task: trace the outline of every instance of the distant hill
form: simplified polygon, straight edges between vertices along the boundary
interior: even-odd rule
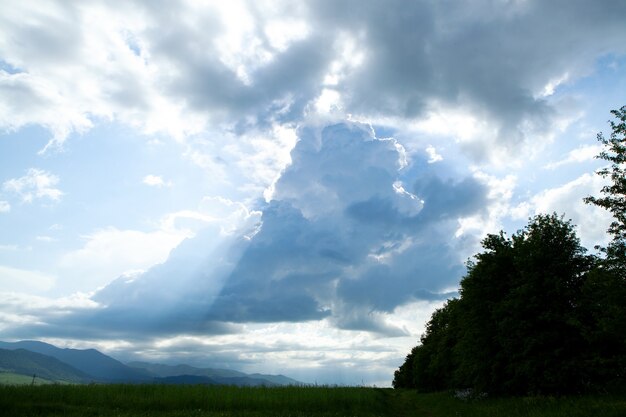
[[[266,380],[275,384],[283,386],[286,385],[306,385],[301,382],[283,375],[272,375],[253,373],[255,374],[249,374],[248,377],[257,379],[261,379]]]
[[[0,342],[0,348],[5,349],[23,349],[52,357],[90,376],[92,380],[103,382],[148,382],[154,379],[152,375],[140,369],[132,368],[94,349],[78,350],[80,349],[62,349],[47,343],[36,341],[22,341],[18,342]]]
[[[282,375],[247,374],[233,370],[195,367],[183,364],[175,366],[142,362],[122,363],[94,349],[63,349],[40,341],[20,341],[18,342],[0,342],[0,350],[5,351],[5,366],[0,365],[0,371],[12,372],[25,375],[31,375],[35,373],[42,378],[78,382],[131,383],[193,384],[251,386],[303,385],[302,383]],[[22,358],[25,352],[37,355],[39,362],[32,360],[28,363]],[[44,364],[52,366],[52,362],[57,367],[48,369]],[[38,363],[42,371],[36,371]],[[21,352],[12,356],[10,352]],[[67,367],[59,369],[59,365]]]
[[[142,369],[158,377],[164,377],[184,375],[191,375],[213,377],[244,377],[248,375],[244,373],[232,370],[209,368],[199,368],[183,364],[177,365],[167,365],[156,363],[138,362],[129,362],[127,365],[134,368]]]
[[[177,385],[221,385],[215,381],[208,377],[195,375],[178,375],[174,376],[171,376],[154,379],[154,383],[158,384]]]
[[[231,370],[210,368],[199,368],[186,365],[169,365],[140,362],[130,362],[128,365],[135,368],[143,369],[162,378],[181,376],[199,376],[209,378],[217,384],[245,386],[259,386],[263,385],[268,386],[299,385],[304,385],[300,382],[282,375],[248,374],[241,372]]]
[[[0,348],[0,371],[28,376],[36,375],[37,377],[52,381],[60,381],[78,383],[86,382],[90,380],[89,376],[77,369],[52,357],[23,349],[9,350]]]

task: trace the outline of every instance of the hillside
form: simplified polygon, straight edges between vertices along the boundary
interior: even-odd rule
[[[20,341],[18,342],[0,342],[0,349],[5,351],[5,366],[0,366],[0,372],[5,371],[30,376],[35,373],[40,377],[48,379],[78,382],[131,383],[188,384],[251,386],[270,386],[305,385],[300,382],[282,375],[249,374],[227,369],[199,368],[183,364],[175,366],[142,362],[132,362],[127,365],[94,349],[63,349],[40,341]],[[32,353],[37,360],[32,359],[28,362],[24,358],[31,357],[23,352]],[[48,369],[44,364],[51,364]]]
[[[283,375],[272,375],[253,373],[255,374],[249,374],[248,377],[257,379],[261,379],[266,380],[274,384],[279,385],[306,385],[301,382]]]
[[[175,376],[171,376],[165,377],[155,378],[154,382],[155,384],[176,385],[221,385],[215,381],[208,377],[201,376],[195,375],[177,375]]]
[[[138,361],[126,363],[127,365],[133,368],[144,370],[158,377],[166,377],[184,375],[191,375],[211,377],[223,377],[227,378],[234,377],[243,377],[247,376],[245,373],[233,370],[210,368],[199,368],[183,364],[175,365],[168,365],[157,363],[151,363]]]
[[[4,349],[0,349],[0,371],[8,373],[13,373],[32,377],[34,374],[38,377],[52,381],[60,381],[78,383],[87,382],[91,379],[89,376],[77,369],[52,357],[22,349],[10,350]]]
[[[190,376],[206,377],[214,383],[225,385],[250,386],[273,386],[296,385],[303,385],[302,383],[293,379],[280,375],[250,374],[226,369],[204,368],[199,368],[186,365],[171,365],[157,364],[142,362],[132,362],[127,365],[136,368],[143,369],[162,378]]]
[[[61,385],[69,384],[73,385],[77,382],[71,382],[59,380],[50,380],[37,376],[33,379],[33,375],[26,375],[9,372],[0,372],[0,385],[10,385],[14,386],[25,385],[33,385],[37,386],[54,384]]]
[[[94,349],[78,350],[80,349],[59,348],[53,345],[37,341],[20,341],[18,342],[0,342],[0,348],[5,349],[23,349],[52,357],[90,376],[92,380],[97,380],[103,382],[148,382],[152,380],[153,376],[142,370],[130,367]]]

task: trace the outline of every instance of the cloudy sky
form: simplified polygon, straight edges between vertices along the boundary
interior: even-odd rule
[[[607,214],[581,201],[599,190],[596,132],[607,131],[610,110],[626,104],[626,3],[622,0],[243,1],[1,2],[0,27],[0,339],[41,339],[63,346],[98,348],[120,359],[140,359],[287,374],[306,382],[390,385],[394,370],[418,339],[431,312],[456,291],[467,259],[478,251],[485,233],[519,230],[533,214],[557,211],[572,219],[586,248],[606,241]]]

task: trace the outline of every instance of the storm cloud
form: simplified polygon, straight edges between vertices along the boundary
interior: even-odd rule
[[[442,108],[470,110],[491,124],[495,137],[478,139],[467,147],[470,154],[479,158],[495,144],[509,150],[526,141],[528,135],[546,133],[559,115],[559,109],[544,98],[557,86],[590,73],[596,60],[608,54],[624,54],[626,4],[619,0],[598,2],[586,1],[475,0],[462,2],[424,0],[387,2],[343,0],[305,2],[295,6],[286,2],[250,3],[236,2],[227,8],[214,5],[203,7],[191,3],[129,2],[115,10],[105,3],[98,6],[111,24],[106,27],[95,21],[90,8],[54,2],[44,9],[27,2],[1,18],[7,38],[21,39],[22,43],[0,42],[0,57],[3,61],[0,82],[7,111],[0,115],[0,124],[13,129],[35,121],[54,131],[54,141],[61,144],[70,133],[90,129],[92,116],[115,117],[150,131],[181,135],[200,131],[209,123],[224,123],[237,131],[262,127],[273,122],[297,122],[310,112],[312,103],[326,91],[338,93],[343,111],[366,118],[385,117],[416,120]],[[29,25],[22,25],[18,14],[34,8]],[[72,68],[71,72],[54,70],[61,64]],[[56,117],[52,114],[51,105],[64,111]],[[75,88],[79,77],[89,89]],[[68,25],[66,20],[80,21],[82,25]],[[19,96],[21,104],[16,107],[14,98]]]
[[[238,331],[235,323],[303,322],[328,318],[338,328],[376,332],[399,336],[402,331],[381,320],[380,313],[391,313],[398,306],[419,300],[444,299],[452,295],[464,269],[454,244],[458,218],[482,213],[487,205],[487,187],[471,176],[459,181],[445,180],[429,172],[426,158],[407,161],[403,147],[392,138],[378,139],[370,126],[345,121],[336,124],[301,127],[299,139],[291,154],[292,162],[275,183],[271,200],[259,203],[260,215],[253,212],[235,231],[225,233],[215,226],[207,228],[177,247],[166,262],[136,277],[120,277],[96,293],[91,299],[99,306],[57,318],[51,316],[48,328],[36,327],[33,332],[62,335],[73,332],[86,336],[94,328],[101,334],[120,337],[135,334],[169,335],[183,332],[190,334],[221,334]],[[399,178],[409,164],[422,166],[423,177],[412,179],[407,191]]]

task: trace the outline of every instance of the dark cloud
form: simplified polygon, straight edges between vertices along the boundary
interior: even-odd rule
[[[61,66],[80,56],[80,44],[75,41],[82,35],[82,28],[74,23],[79,20],[79,12],[73,5],[62,2],[58,2],[54,5],[55,13],[47,13],[44,9],[32,14],[26,19],[10,22],[3,20],[6,24],[4,30],[16,37],[13,41],[23,48],[22,63],[38,62]],[[66,30],[53,30],[62,27]]]
[[[221,21],[216,13],[207,12],[203,15],[193,16],[194,24],[180,25],[178,14],[149,7],[145,10],[153,19],[151,28],[146,35],[153,58],[156,62],[167,67],[173,65],[177,70],[164,80],[168,95],[184,102],[195,111],[208,112],[211,118],[232,122],[241,128],[246,126],[240,122],[247,117],[254,120],[254,125],[263,124],[272,119],[291,121],[302,116],[305,105],[321,91],[319,87],[330,62],[334,59],[331,36],[316,32],[306,39],[295,42],[269,62],[256,68],[257,62],[248,66],[249,81],[242,79],[223,59],[214,41],[230,23]],[[263,31],[264,22],[259,20],[253,35],[264,42],[258,46],[269,52],[273,49]]]
[[[262,219],[263,225],[261,231],[257,233],[239,261],[237,266],[229,277],[217,300],[210,309],[210,316],[229,321],[299,321],[320,319],[329,314],[313,297],[318,289],[328,284],[335,274],[339,272],[333,260],[320,255],[320,239],[324,240],[324,231],[319,231],[295,209],[289,203],[273,202],[264,211]]]
[[[312,7],[317,26],[329,31],[338,28],[362,34],[360,43],[366,54],[365,63],[339,86],[348,98],[348,111],[411,117],[420,116],[431,101],[441,102],[446,106],[467,106],[492,120],[500,131],[500,139],[506,143],[521,140],[528,125],[539,131],[547,129],[556,111],[544,99],[536,96],[548,82],[561,77],[566,73],[575,78],[590,70],[598,57],[608,53],[624,53],[626,48],[621,40],[626,34],[622,18],[626,13],[626,3],[619,1],[598,2],[588,1],[511,1],[479,0],[466,2],[436,1],[425,0],[412,2],[394,1],[389,2],[331,1],[316,2]]]
[[[340,39],[352,38],[356,51],[363,54],[363,63],[344,72],[335,88],[340,92],[345,112],[366,117],[384,116],[413,119],[422,117],[433,108],[462,108],[488,123],[501,146],[512,149],[529,135],[549,131],[560,110],[540,95],[546,85],[566,76],[574,80],[592,71],[596,60],[607,54],[624,54],[626,4],[622,1],[558,0],[547,2],[539,0],[408,1],[319,0],[294,6],[285,4],[278,17],[301,19],[311,28],[306,38],[293,41],[284,51],[274,48],[264,28],[274,16],[261,5],[249,5],[252,21],[244,36],[251,41],[250,49],[272,57],[262,60],[249,51],[231,51],[236,62],[229,62],[217,42],[233,25],[211,7],[198,7],[182,2],[128,2],[109,13],[135,17],[142,23],[131,29],[125,46],[155,72],[149,78],[133,65],[116,67],[121,51],[103,68],[89,66],[90,44],[82,42],[91,35],[87,9],[60,3],[21,19],[4,20],[8,36],[19,41],[19,47],[10,46],[2,60],[57,85],[59,96],[70,102],[87,103],[91,97],[73,97],[78,93],[64,86],[64,73],[88,72],[102,87],[102,97],[115,107],[101,114],[150,113],[154,95],[214,122],[224,121],[240,130],[264,126],[271,121],[300,122],[309,104],[324,90],[323,79],[338,61],[354,59],[342,50]],[[465,147],[478,159],[489,150],[480,140]],[[102,112],[102,107],[76,109],[83,118]],[[8,78],[3,89],[20,88]],[[237,68],[243,69],[247,76],[242,77]]]
[[[100,307],[48,319],[49,327],[36,327],[33,332],[119,337],[123,334],[153,336],[181,333],[196,334],[219,334],[238,330],[227,323],[264,322],[300,322],[328,318],[339,328],[371,331],[393,336],[404,335],[405,331],[385,323],[382,315],[410,301],[444,299],[457,284],[464,270],[455,245],[458,218],[482,213],[487,205],[487,188],[471,176],[452,182],[429,172],[430,165],[423,159],[412,162],[421,165],[422,176],[413,179],[413,194],[406,191],[398,180],[405,164],[402,147],[393,139],[377,139],[369,126],[345,122],[323,127],[305,127],[299,130],[300,138],[292,152],[292,163],[276,182],[273,199],[261,208],[260,228],[252,224],[229,236],[220,235],[219,227],[210,227],[176,247],[167,261],[132,279],[122,276],[92,296]]]
[[[435,292],[457,283],[463,268],[448,241],[453,231],[448,221],[477,212],[484,207],[486,188],[469,178],[459,183],[445,183],[436,177],[416,182],[416,188],[423,192],[423,210],[417,198],[393,186],[398,179],[402,156],[395,140],[377,140],[366,127],[344,123],[317,130],[301,129],[300,140],[292,152],[292,165],[285,170],[276,185],[274,199],[264,211],[262,228],[247,248],[212,308],[213,314],[236,321],[298,321],[320,318],[330,314],[346,316],[338,321],[344,328],[378,330],[382,328],[366,311],[391,312],[394,308],[419,296],[424,288]]]
[[[177,24],[177,13],[161,13],[158,9],[147,7],[155,22],[148,36],[156,59],[175,63],[179,71],[169,84],[169,94],[185,99],[192,108],[239,118],[244,114],[262,121],[274,117],[298,121],[306,104],[321,92],[323,78],[335,60],[343,58],[335,40],[347,35],[353,38],[358,50],[364,53],[364,63],[346,74],[338,86],[347,112],[371,116],[379,115],[412,118],[423,116],[433,103],[451,107],[464,107],[492,122],[502,143],[509,147],[523,140],[528,132],[545,132],[558,112],[539,94],[546,84],[566,75],[576,78],[591,70],[596,59],[607,53],[625,53],[626,49],[621,41],[626,34],[622,18],[626,13],[626,5],[620,1],[593,2],[584,0],[543,2],[534,0],[522,1],[479,0],[464,2],[422,0],[409,2],[397,0],[388,2],[345,0],[310,2],[305,17],[312,29],[309,38],[295,42],[284,52],[274,51],[263,31],[265,15],[257,7],[255,36],[262,43],[258,46],[276,54],[270,62],[249,71],[250,83],[245,83],[221,61],[212,39],[220,33],[226,23],[211,15],[196,17],[203,24],[184,26]],[[275,103],[288,99],[292,103],[287,112]]]
[[[389,337],[400,337],[409,335],[407,331],[392,324],[387,323],[381,316],[377,315],[366,307],[361,307],[352,305],[344,309],[339,308],[336,315],[333,319],[333,323],[336,327],[344,330],[365,331]]]
[[[7,326],[4,333],[8,338],[19,339],[64,338],[70,340],[114,340],[119,339],[136,341],[151,340],[156,337],[176,336],[180,334],[211,335],[220,335],[237,333],[241,331],[238,326],[222,322],[200,321],[197,316],[176,313],[153,316],[138,308],[109,308],[90,312],[80,311],[64,316],[43,313],[38,316],[39,324],[12,326]]]
[[[485,206],[485,186],[477,181],[473,178],[465,178],[457,182],[449,179],[445,181],[439,177],[432,175],[427,175],[417,179],[413,186],[413,192],[420,198],[424,200],[424,205],[419,220],[423,222],[430,222],[440,220],[454,219],[465,216],[478,211]]]
[[[626,13],[626,5],[620,0],[597,2],[585,0],[544,2],[537,0],[477,0],[465,2],[422,0],[408,2],[396,0],[386,2],[344,0],[311,2],[296,15],[307,21],[311,29],[308,38],[294,42],[284,51],[275,51],[263,30],[267,18],[262,6],[251,7],[255,24],[251,35],[259,42],[258,48],[275,54],[271,60],[261,65],[247,65],[249,80],[245,82],[221,60],[214,41],[228,25],[213,13],[199,13],[188,25],[180,25],[177,8],[143,5],[144,13],[152,19],[145,37],[153,59],[164,66],[174,65],[178,70],[164,81],[169,95],[185,101],[190,108],[232,121],[241,129],[270,120],[296,121],[301,119],[307,104],[322,92],[324,76],[336,60],[345,58],[337,40],[350,37],[365,59],[361,65],[344,73],[336,89],[341,93],[346,112],[370,117],[379,115],[406,118],[420,118],[435,105],[445,108],[464,108],[491,124],[502,147],[513,148],[530,134],[544,133],[550,129],[559,111],[540,94],[547,84],[565,76],[575,79],[592,70],[595,60],[608,53],[624,54],[626,49],[622,41],[626,33],[622,18]],[[465,146],[474,157],[481,158],[488,150],[488,145],[479,141]],[[289,8],[284,13],[296,13]]]

